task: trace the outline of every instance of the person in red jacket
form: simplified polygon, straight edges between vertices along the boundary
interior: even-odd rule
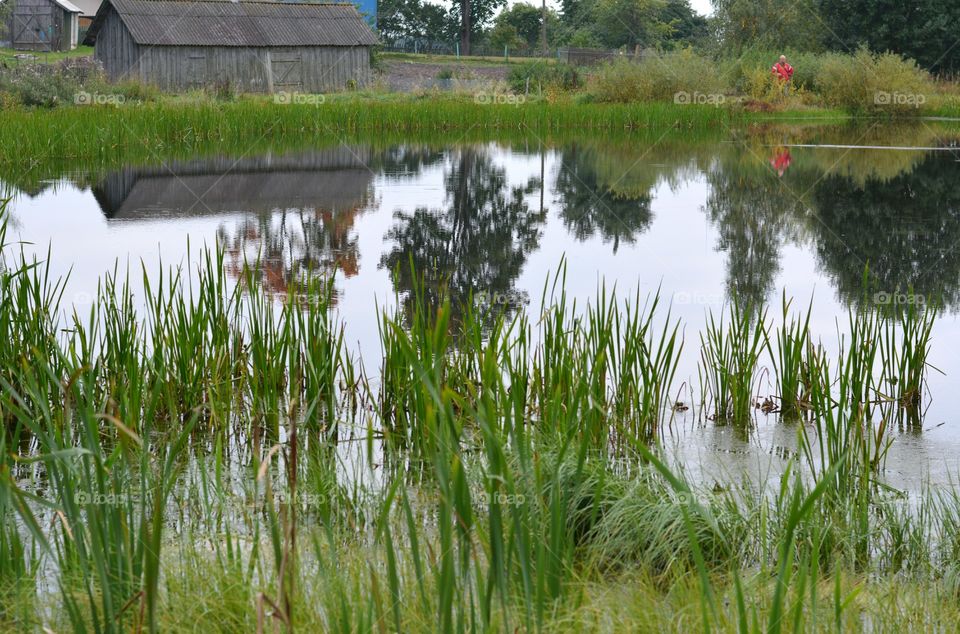
[[[793,67],[787,62],[786,56],[781,55],[778,62],[772,67],[772,73],[777,80],[782,84],[784,95],[788,95],[789,93],[790,84],[794,71]]]

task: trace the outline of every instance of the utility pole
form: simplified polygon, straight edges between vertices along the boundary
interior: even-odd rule
[[[541,25],[541,47],[544,53],[548,52],[547,34],[546,25],[547,21],[547,17],[546,0],[542,0]]]
[[[461,10],[461,46],[460,55],[469,55],[470,51],[471,23],[471,11],[470,0],[461,0],[460,4]]]

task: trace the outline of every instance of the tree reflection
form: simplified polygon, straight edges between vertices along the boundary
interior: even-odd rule
[[[508,186],[505,168],[495,165],[488,154],[474,146],[457,149],[444,177],[445,207],[438,209],[418,208],[412,213],[396,211],[395,222],[386,237],[394,247],[382,257],[380,265],[393,271],[395,287],[403,295],[406,309],[411,310],[414,292],[418,286],[427,305],[436,305],[446,292],[457,316],[467,298],[480,296],[510,313],[526,300],[514,290],[514,284],[528,256],[537,246],[546,214],[544,209],[531,209],[523,197],[539,188],[539,179],[532,179],[525,188]]]
[[[353,225],[364,209],[362,204],[346,209],[305,208],[284,210],[276,214],[260,215],[245,218],[238,223],[232,232],[223,224],[218,231],[218,240],[223,247],[227,258],[226,266],[229,273],[239,278],[248,266],[257,275],[265,291],[278,297],[283,297],[292,284],[304,284],[310,280],[327,279],[338,271],[348,278],[358,274],[360,257],[358,238],[352,234]],[[338,297],[334,288],[331,301],[335,302]]]
[[[960,299],[960,191],[957,186],[958,164],[949,152],[929,155],[911,171],[887,180],[870,179],[859,185],[845,177],[829,176],[818,182],[814,193],[819,221],[809,225],[816,238],[816,252],[824,268],[834,277],[839,294],[844,301],[855,302],[862,298],[865,266],[869,268],[871,292],[913,292],[955,307]]]
[[[794,189],[779,179],[779,167],[774,165],[753,173],[747,178],[737,171],[719,167],[711,171],[708,176],[711,188],[704,210],[719,232],[717,250],[727,253],[727,292],[731,299],[743,305],[757,305],[764,303],[774,288],[776,277],[780,270],[780,251],[794,216],[805,209]]]
[[[560,170],[557,177],[556,192],[559,198],[560,215],[565,225],[578,240],[583,241],[598,235],[606,242],[612,242],[615,253],[621,242],[633,243],[638,235],[648,229],[652,220],[650,187],[628,193],[616,187],[620,182],[605,183],[598,166],[599,157],[593,151],[575,146],[571,146],[563,151]],[[623,173],[617,180],[623,179]]]

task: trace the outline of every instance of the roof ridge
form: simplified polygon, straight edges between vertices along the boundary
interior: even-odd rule
[[[123,1],[154,3],[164,2],[171,3],[186,3],[197,4],[201,3],[218,4],[260,4],[283,5],[316,6],[357,6],[348,0],[334,1],[325,0],[321,2],[317,2],[310,0],[120,0]]]

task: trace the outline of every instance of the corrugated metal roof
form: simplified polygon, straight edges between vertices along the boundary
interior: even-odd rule
[[[353,4],[326,4],[205,0],[106,0],[90,30],[94,39],[99,29],[99,22],[105,18],[107,5],[113,5],[137,44],[159,46],[224,46],[247,47],[296,46],[341,46],[374,45],[378,40]]]
[[[54,0],[55,3],[64,9],[70,12],[75,13],[82,13],[82,10],[75,5],[70,2],[66,0]]]

